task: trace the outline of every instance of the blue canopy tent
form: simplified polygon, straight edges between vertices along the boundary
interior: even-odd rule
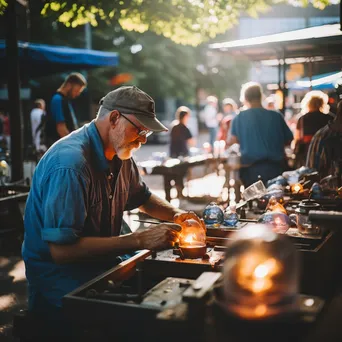
[[[312,78],[306,77],[300,79],[294,82],[289,82],[287,87],[291,90],[310,90],[310,88],[313,90],[334,90],[337,82],[342,79],[342,71],[338,71],[336,72],[326,73],[313,76]]]
[[[21,108],[19,90],[20,79],[27,81],[33,78],[37,78],[63,72],[78,71],[101,67],[116,67],[119,61],[118,54],[113,52],[106,52],[87,49],[70,48],[70,47],[39,44],[24,42],[17,42],[16,36],[12,34],[7,40],[0,40],[0,82],[7,84],[9,102],[9,111],[11,119],[11,135],[12,177],[12,181],[21,180],[23,177],[23,153],[21,115]],[[15,29],[15,27],[9,28],[8,37]],[[19,67],[20,78],[16,71]]]
[[[34,77],[44,76],[55,73],[68,71],[94,68],[99,67],[114,67],[118,65],[119,59],[118,54],[113,52],[107,52],[94,50],[73,48],[62,46],[57,46],[22,42],[18,42],[19,58],[19,64],[21,77],[28,79]],[[5,42],[4,40],[0,40],[0,73],[3,79],[7,79],[7,68]]]

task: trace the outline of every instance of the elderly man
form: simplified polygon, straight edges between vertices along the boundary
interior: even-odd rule
[[[61,299],[67,293],[111,267],[120,260],[118,256],[140,249],[160,249],[169,247],[177,239],[181,227],[173,223],[165,223],[132,233],[128,232],[123,220],[123,211],[137,208],[157,219],[172,222],[175,215],[179,223],[179,216],[188,215],[151,193],[140,177],[137,166],[132,158],[132,152],[146,142],[148,136],[154,132],[167,131],[166,127],[156,118],[153,99],[135,86],[125,86],[108,93],[100,102],[101,106],[95,120],[57,142],[50,148],[39,162],[34,175],[25,213],[25,237],[23,245],[23,255],[29,287],[29,309],[42,317],[47,312],[53,312],[56,317],[60,318]]]
[[[233,119],[231,126],[231,133],[227,143],[228,147],[235,143],[240,143],[241,159],[243,166],[240,170],[240,178],[246,187],[257,181],[260,177],[265,182],[283,172],[284,151],[284,147],[292,141],[293,137],[292,133],[286,124],[283,117],[280,113],[273,111],[264,109],[262,105],[262,90],[260,84],[253,82],[249,82],[242,87],[240,99],[248,109],[243,111]]]

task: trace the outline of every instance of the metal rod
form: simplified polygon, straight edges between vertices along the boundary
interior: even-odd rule
[[[160,222],[145,220],[141,220],[137,219],[139,220],[134,220],[132,221],[144,223],[155,224],[159,224],[164,222]]]
[[[240,222],[257,223],[258,221],[254,219],[239,219]]]

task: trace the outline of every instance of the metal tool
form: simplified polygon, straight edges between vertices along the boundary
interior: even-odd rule
[[[159,224],[164,222],[161,221],[153,221],[145,220],[141,220],[137,219],[139,220],[134,220],[132,221],[138,222],[152,224]]]

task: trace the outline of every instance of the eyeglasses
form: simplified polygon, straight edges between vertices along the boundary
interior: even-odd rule
[[[141,129],[129,119],[124,115],[121,112],[120,115],[133,125],[135,127],[138,129],[138,136],[142,137],[143,136],[149,137],[153,132],[154,131],[147,130],[143,130]]]

